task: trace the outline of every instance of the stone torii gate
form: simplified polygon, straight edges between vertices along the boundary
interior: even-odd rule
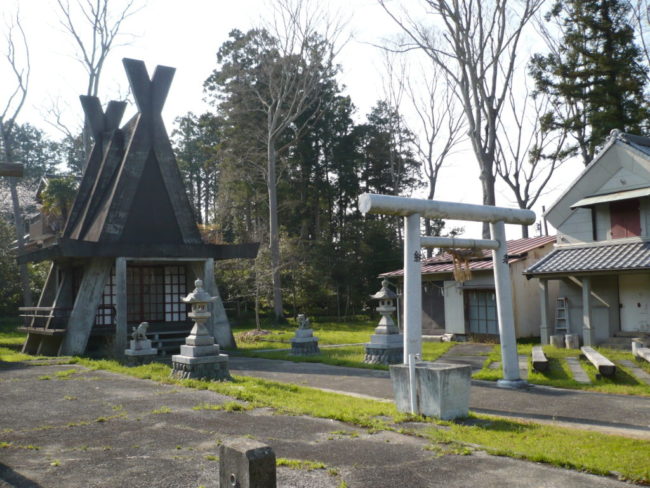
[[[507,388],[519,388],[528,384],[520,379],[516,343],[512,297],[512,287],[510,282],[505,231],[505,223],[531,225],[535,220],[535,212],[528,210],[410,198],[366,193],[359,197],[359,210],[364,213],[404,216],[404,362],[408,364],[409,358],[421,354],[422,348],[421,332],[422,316],[421,275],[420,252],[422,247],[490,249],[492,253],[496,291],[497,311],[502,358],[503,379],[499,380],[498,385]],[[421,218],[442,218],[489,223],[491,239],[463,239],[421,236]]]

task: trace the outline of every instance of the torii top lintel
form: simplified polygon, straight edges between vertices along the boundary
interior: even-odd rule
[[[164,66],[157,66],[151,79],[149,76],[145,64],[142,60],[138,60],[127,58],[123,58],[123,63],[136,104],[140,113],[144,115],[160,115],[170,88],[175,72],[175,68]]]
[[[502,222],[512,224],[530,225],[535,222],[535,213],[531,210],[441,201],[364,193],[359,198],[359,210],[363,213],[382,214],[406,216],[418,214],[425,218],[446,218],[459,220],[485,222]]]

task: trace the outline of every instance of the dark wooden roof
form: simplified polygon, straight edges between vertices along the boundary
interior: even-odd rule
[[[59,242],[53,246],[60,249],[41,249],[22,256],[21,261],[39,260],[59,256],[73,256],[74,251],[80,253],[77,257],[102,256],[215,257],[256,257],[257,244],[252,256],[250,246],[233,246],[231,251],[224,251],[224,246],[215,246],[203,243],[175,158],[162,118],[161,112],[175,72],[174,68],[157,66],[151,79],[142,60],[122,59],[138,110],[137,114],[120,129],[119,125],[126,106],[124,102],[111,101],[104,112],[98,99],[90,96],[81,96],[81,101],[94,141],[77,194]],[[181,254],[190,251],[198,254]]]

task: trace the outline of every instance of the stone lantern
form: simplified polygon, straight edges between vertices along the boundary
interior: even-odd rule
[[[375,329],[375,333],[371,337],[371,342],[365,345],[366,352],[364,362],[372,364],[390,364],[401,363],[403,360],[403,335],[399,331],[391,315],[396,309],[394,302],[398,296],[393,291],[388,288],[389,282],[386,280],[382,280],[382,289],[370,297],[379,301],[379,306],[375,309],[382,315],[378,325]]]
[[[181,300],[191,305],[191,312],[187,315],[196,322],[185,342],[180,349],[180,355],[172,355],[172,376],[181,379],[209,379],[224,380],[230,378],[228,367],[228,356],[219,352],[219,347],[204,325],[211,315],[207,308],[208,304],[213,302],[219,297],[211,297],[203,288],[203,281],[198,278],[195,282],[195,289],[186,297]]]

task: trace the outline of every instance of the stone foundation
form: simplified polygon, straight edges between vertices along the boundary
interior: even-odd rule
[[[172,369],[171,376],[177,379],[189,379],[212,380],[223,381],[232,379],[229,373],[228,362],[228,356],[224,354],[216,356],[210,356],[194,358],[177,355],[172,356]]]
[[[372,348],[366,347],[366,350],[364,359],[364,363],[373,364],[382,364],[386,365],[393,364],[398,364],[403,362],[403,347],[395,348]]]
[[[291,355],[308,355],[319,354],[320,350],[318,344],[318,339],[315,337],[311,337],[310,340],[301,340],[291,339]]]

